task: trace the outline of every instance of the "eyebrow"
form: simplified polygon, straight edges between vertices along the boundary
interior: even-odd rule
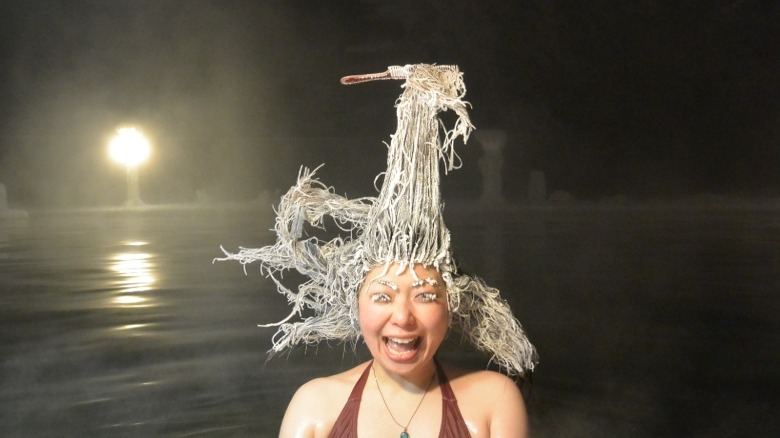
[[[412,287],[419,287],[425,285],[423,284],[427,284],[433,286],[434,286],[438,285],[438,281],[432,277],[428,277],[423,280],[418,280],[412,283]]]
[[[381,279],[376,279],[373,281],[382,285],[390,288],[395,291],[399,289],[397,284],[396,283]]]
[[[417,280],[410,285],[413,287],[421,287],[425,285],[438,286],[438,281],[431,277],[429,277],[423,280]],[[372,281],[382,285],[390,288],[395,291],[397,291],[400,289],[396,283],[387,280],[381,279],[376,279]]]

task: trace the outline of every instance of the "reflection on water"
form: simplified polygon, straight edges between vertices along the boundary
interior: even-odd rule
[[[155,280],[152,274],[154,268],[151,263],[152,256],[148,253],[136,252],[122,252],[113,255],[111,258],[112,264],[111,268],[118,274],[117,284],[120,288],[119,295],[113,298],[113,303],[118,306],[145,307],[153,306],[154,304],[149,296],[139,295],[142,293],[151,290]],[[135,248],[144,246],[147,242],[126,242],[124,246]]]
[[[286,301],[252,268],[245,277],[239,265],[212,262],[222,244],[230,248],[270,243],[272,219],[254,211],[180,210],[161,210],[33,214],[28,220],[0,223],[0,436],[274,436],[285,407],[295,388],[308,378],[346,368],[364,358],[336,344],[266,360],[272,329],[258,329],[257,324],[277,320],[288,312]],[[479,215],[457,210],[448,221],[463,265],[503,291],[539,349],[542,361],[534,377],[530,409],[538,436],[770,436],[775,431],[779,365],[777,356],[780,277],[780,213],[771,209],[706,211],[573,209],[567,210],[520,210]],[[485,357],[451,345],[442,355],[465,366],[484,367]]]

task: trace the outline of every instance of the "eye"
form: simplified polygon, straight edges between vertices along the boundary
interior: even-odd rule
[[[370,299],[372,303],[385,303],[390,302],[390,297],[388,294],[381,292],[370,293]]]
[[[415,297],[420,301],[425,302],[434,302],[438,300],[438,294],[435,292],[424,292],[419,294]]]

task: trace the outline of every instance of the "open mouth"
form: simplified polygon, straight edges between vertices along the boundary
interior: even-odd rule
[[[412,358],[417,351],[421,342],[421,337],[408,338],[383,337],[384,342],[391,357],[401,360]]]

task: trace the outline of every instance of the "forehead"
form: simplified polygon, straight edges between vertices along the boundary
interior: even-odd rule
[[[407,281],[414,281],[416,276],[418,280],[432,278],[438,281],[442,281],[441,275],[435,267],[418,264],[411,266],[403,266],[396,263],[392,263],[388,265],[385,264],[374,266],[367,274],[364,281],[369,282],[379,279],[396,282]],[[411,273],[414,268],[414,274]]]

